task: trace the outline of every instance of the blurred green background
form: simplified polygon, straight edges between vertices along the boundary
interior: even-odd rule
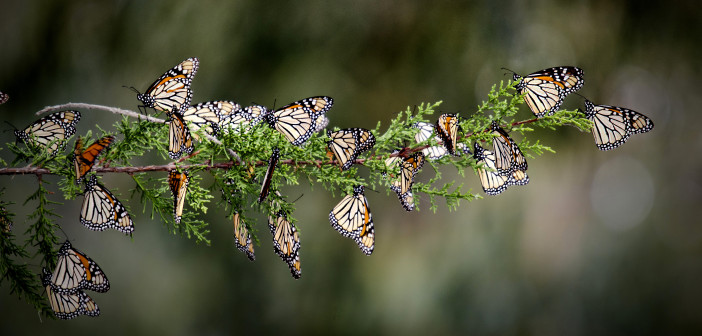
[[[42,320],[30,306],[9,293],[7,282],[0,286],[0,334],[130,334],[211,335],[264,333],[550,335],[604,335],[699,334],[702,330],[702,229],[698,213],[702,194],[699,78],[702,55],[699,4],[694,1],[649,2],[635,1],[305,1],[3,1],[0,5],[0,90],[10,94],[10,101],[0,107],[0,117],[21,128],[37,118],[32,114],[45,106],[70,102],[94,103],[136,110],[138,100],[124,85],[144,90],[158,75],[187,57],[200,57],[200,69],[193,83],[194,103],[218,99],[278,106],[311,95],[329,95],[335,99],[330,126],[372,128],[379,120],[385,125],[399,111],[420,103],[444,100],[440,111],[470,116],[494,83],[508,79],[501,66],[525,74],[551,66],[576,65],[585,70],[586,85],[579,92],[596,103],[629,107],[654,119],[655,129],[608,153],[596,149],[591,135],[568,127],[533,134],[558,152],[529,160],[531,184],[461,206],[455,213],[441,205],[437,214],[426,210],[406,214],[393,194],[367,192],[375,222],[376,248],[371,258],[364,256],[353,242],[331,229],[326,215],[338,200],[318,186],[284,190],[290,196],[302,194],[295,215],[301,230],[303,279],[295,281],[273,251],[263,217],[256,218],[261,239],[255,264],[234,248],[231,223],[215,203],[205,219],[211,224],[210,247],[168,233],[163,224],[144,215],[136,199],[129,199],[129,177],[106,175],[104,181],[131,208],[137,230],[132,241],[116,231],[89,232],[77,221],[81,198],[57,206],[63,228],[75,245],[96,260],[109,276],[113,288],[106,294],[89,293],[100,306],[102,316],[64,321]],[[0,182],[18,215],[15,232],[22,232],[29,226],[25,216],[35,205],[20,205],[36,184],[34,177],[2,176]],[[80,135],[99,124],[111,131],[117,116],[86,109],[77,128]],[[443,177],[460,180],[482,194],[477,178],[471,171],[463,180],[449,167]],[[579,108],[583,99],[568,96],[564,108]],[[11,131],[0,133],[1,143],[15,141]],[[419,178],[427,181],[432,171],[426,169]],[[523,105],[523,119],[532,117]]]

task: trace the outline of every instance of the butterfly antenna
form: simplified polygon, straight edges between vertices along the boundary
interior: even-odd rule
[[[304,193],[302,194],[297,198],[290,203],[294,203],[304,196]]]
[[[514,75],[518,74],[510,69],[503,67],[500,69],[511,72]],[[507,75],[507,73],[503,74],[506,75]]]
[[[15,126],[8,121],[6,120],[3,121],[9,125],[9,126],[13,128],[13,130],[18,130]],[[10,130],[5,130],[2,132],[6,132]]]
[[[141,94],[141,92],[139,92],[136,88],[132,86],[128,87],[125,85],[121,86],[128,89],[130,89],[136,93],[139,94]]]
[[[373,192],[380,193],[380,192],[374,189],[368,187],[364,187],[365,189],[373,191]]]

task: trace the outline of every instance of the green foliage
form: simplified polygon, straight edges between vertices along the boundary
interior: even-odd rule
[[[171,163],[167,154],[169,124],[123,118],[115,124],[118,140],[101,156],[97,165],[101,172],[109,171],[110,167],[135,168],[126,172],[132,177],[131,195],[136,197],[143,213],[161,220],[169,232],[193,239],[199,243],[210,244],[208,224],[200,218],[211,209],[211,202],[219,202],[215,209],[225,208],[226,217],[238,213],[256,242],[259,230],[247,219],[258,213],[272,218],[281,210],[293,224],[295,205],[279,192],[283,186],[296,185],[306,181],[312,189],[320,187],[335,197],[350,194],[355,186],[362,185],[375,190],[388,189],[399,173],[398,167],[387,167],[385,161],[391,156],[408,156],[427,147],[440,145],[433,137],[417,144],[414,137],[419,130],[411,126],[418,122],[435,122],[440,102],[424,103],[401,112],[385,126],[379,122],[373,130],[376,140],[374,148],[358,157],[360,162],[344,172],[328,157],[326,133],[316,133],[301,147],[293,146],[278,132],[262,123],[248,130],[239,129],[222,132],[216,141],[211,141],[202,129],[192,132],[196,144],[193,153]],[[537,127],[551,129],[568,124],[586,132],[592,124],[578,111],[560,111],[551,116],[523,121],[516,120],[523,97],[515,94],[515,83],[507,81],[494,85],[488,94],[488,99],[480,104],[471,116],[459,116],[459,142],[471,149],[474,142],[491,142],[493,134],[485,131],[495,120],[508,131],[523,135],[519,146],[527,156],[534,157],[552,149],[536,140],[527,140],[527,135]],[[53,269],[56,261],[54,247],[58,244],[56,216],[49,207],[58,203],[47,200],[46,182],[38,175],[38,189],[23,203],[36,202],[37,208],[28,218],[33,221],[26,233],[28,237],[25,246],[15,245],[13,233],[3,233],[0,243],[0,269],[4,279],[8,279],[12,290],[44,313],[50,312],[39,292],[41,288],[31,270],[24,264],[17,263],[14,259],[31,259],[27,249],[28,245],[36,246],[42,265]],[[483,197],[464,189],[462,181],[442,180],[446,168],[451,167],[462,177],[477,167],[472,155],[461,153],[457,156],[427,161],[412,189],[418,209],[438,210],[438,199],[443,198],[448,210],[456,210],[463,200],[469,202]],[[16,157],[11,164],[15,166],[22,162],[30,162],[31,166],[48,168],[51,174],[60,176],[59,188],[65,200],[72,200],[83,193],[83,187],[75,182],[72,151],[52,157],[44,151],[15,144],[7,144]],[[187,170],[190,177],[181,223],[174,222],[172,193],[168,185],[168,173],[170,169]],[[274,148],[280,149],[280,160],[274,173],[268,197],[264,202],[258,203],[260,189]],[[81,136],[87,144],[109,133],[97,126],[94,137],[91,131]],[[159,160],[167,164],[161,166],[142,166]],[[123,203],[129,212],[140,207]],[[359,175],[360,168],[369,171],[363,177]]]

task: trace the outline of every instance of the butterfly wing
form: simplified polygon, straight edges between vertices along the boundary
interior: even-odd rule
[[[43,273],[42,282],[47,294],[51,308],[57,318],[64,319],[71,319],[81,315],[91,316],[92,317],[99,316],[100,312],[98,307],[94,301],[86,294],[81,290],[77,290],[73,293],[63,294],[54,290],[51,284],[51,274],[45,269],[43,269]]]
[[[235,102],[229,101],[209,101],[192,106],[183,113],[183,121],[191,123],[191,130],[196,131],[204,127],[206,132],[211,135],[217,135],[224,120],[231,115],[241,111],[241,106]]]
[[[182,216],[185,201],[185,197],[187,192],[187,188],[189,181],[189,175],[188,171],[180,172],[174,169],[174,170],[169,171],[168,181],[169,187],[172,193],[174,200],[174,219],[175,223],[180,223]]]
[[[244,222],[240,220],[240,213],[235,213],[233,217],[234,229],[235,244],[238,249],[246,254],[250,261],[254,261],[255,259],[254,250],[252,242],[251,237],[246,226]]]
[[[541,70],[528,75],[523,78],[516,74],[514,76],[514,80],[519,80],[521,77],[521,82],[516,87],[520,94],[525,94],[525,101],[531,110],[537,118],[541,118],[547,114],[551,115],[558,110],[565,96],[580,89],[584,85],[583,72],[580,68],[569,66],[562,66]]]
[[[510,184],[510,176],[501,175],[497,173],[495,162],[496,159],[494,154],[482,147],[476,142],[474,145],[474,157],[481,167],[477,169],[481,184],[486,194],[491,195],[497,195],[503,192]]]
[[[284,213],[279,212],[275,218],[269,217],[269,228],[273,236],[274,249],[276,253],[290,268],[292,276],[296,279],[299,279],[301,275],[300,259],[299,258],[300,241],[298,233],[294,225],[291,224],[287,219]]]
[[[108,228],[111,228],[130,235],[134,230],[133,222],[125,208],[119,200],[108,190],[104,186],[97,182],[97,178],[92,174],[87,183],[80,216],[80,222],[87,227],[92,230],[102,231]]]
[[[327,134],[330,139],[327,143],[330,151],[333,153],[341,167],[342,170],[348,170],[354,163],[357,158],[362,152],[370,150],[375,144],[375,137],[369,130],[361,128],[349,128],[334,132],[328,132]]]
[[[455,151],[457,140],[457,135],[459,130],[458,123],[458,116],[451,114],[442,114],[438,119],[436,123],[436,131],[438,135],[442,141],[444,146],[451,155],[456,155]]]
[[[77,111],[60,111],[46,116],[31,124],[23,130],[16,130],[15,135],[29,146],[46,149],[51,155],[55,155],[65,148],[67,138],[76,133],[75,127],[80,118],[80,113]]]
[[[367,255],[372,254],[374,247],[374,229],[372,217],[367,200],[364,195],[363,186],[356,186],[353,193],[354,194],[345,196],[331,211],[329,217],[332,227],[344,236],[349,237],[355,240],[362,251]]]
[[[418,152],[409,157],[403,158],[400,162],[400,178],[392,182],[390,188],[397,193],[399,199],[405,210],[412,211],[414,207],[413,195],[411,190],[416,174],[421,168],[425,162],[425,158],[423,152]]]
[[[271,156],[269,160],[269,165],[266,172],[261,188],[258,200],[258,204],[264,201],[268,195],[270,191],[270,187],[275,169],[280,156],[279,148],[274,148]]]
[[[503,128],[499,126],[494,120],[490,128],[494,137],[492,140],[493,148],[493,153],[495,157],[495,168],[498,174],[503,175],[509,175],[516,170],[521,170],[525,171],[528,167],[526,159],[516,143]]]
[[[67,239],[58,253],[58,260],[56,268],[51,275],[51,285],[53,290],[62,294],[72,293],[79,289],[86,289],[98,292],[107,292],[110,288],[109,282],[103,271],[93,260],[83,253],[73,248]]]
[[[74,151],[74,163],[76,175],[76,181],[80,182],[85,175],[91,170],[97,158],[101,153],[104,150],[111,145],[115,138],[114,136],[105,136],[89,146],[83,151],[83,142],[80,138],[76,141],[76,145]]]
[[[249,106],[230,113],[224,117],[220,125],[223,132],[227,133],[231,130],[235,132],[242,129],[247,132],[260,123],[268,112],[264,106],[258,105],[252,105],[254,106]]]
[[[419,143],[429,140],[433,135],[437,142],[442,141],[438,136],[434,136],[435,125],[425,122],[416,122],[413,126],[419,130],[415,135],[415,141]],[[445,146],[431,146],[426,148],[422,149],[422,152],[428,160],[437,160],[449,154]]]
[[[170,119],[169,124],[169,146],[168,150],[170,159],[177,159],[181,157],[183,153],[189,154],[194,149],[190,132],[186,125],[182,115],[178,112],[170,112],[168,115]]]
[[[199,67],[199,60],[196,58],[188,58],[162,75],[142,94],[137,94],[137,99],[141,101],[145,106],[153,108],[160,111],[180,111],[184,108],[189,107],[192,96],[192,91],[190,87],[192,80],[196,73]]]

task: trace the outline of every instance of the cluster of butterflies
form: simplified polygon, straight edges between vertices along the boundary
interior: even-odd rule
[[[89,290],[101,293],[107,292],[111,287],[106,276],[99,266],[91,258],[73,247],[67,239],[58,252],[58,259],[56,268],[50,273],[45,267],[42,271],[41,280],[48,296],[51,308],[54,312],[55,316],[61,319],[71,319],[80,315],[97,316],[101,313],[98,307],[91,297],[86,294],[83,290]]]
[[[191,132],[202,129],[211,136],[236,132],[247,132],[263,122],[280,133],[294,146],[303,146],[313,134],[325,128],[330,120],[325,116],[333,104],[333,98],[325,96],[309,97],[274,110],[258,105],[244,107],[232,101],[208,101],[191,106],[192,91],[190,86],[199,66],[198,58],[189,58],[164,73],[143,93],[138,93],[137,98],[147,107],[166,112],[169,119],[169,157],[176,159],[193,151]],[[404,148],[394,151],[385,161],[388,171],[384,175],[392,179],[390,189],[396,193],[404,209],[411,212],[415,206],[412,188],[416,175],[427,160],[437,160],[446,156],[472,155],[478,164],[477,170],[483,190],[489,195],[498,195],[510,186],[529,184],[526,160],[518,145],[495,120],[485,131],[493,135],[491,148],[485,149],[476,141],[471,148],[461,141],[460,117],[454,114],[441,114],[434,124],[423,122],[415,124],[417,149]],[[97,290],[107,288],[90,283],[90,279],[107,280],[94,262],[73,248],[66,242],[59,253],[59,268],[43,279],[53,308],[59,318],[71,318],[81,314],[99,314],[96,305],[81,289]],[[582,69],[566,66],[546,69],[522,77],[514,73],[518,93],[523,95],[526,103],[537,118],[552,114],[559,109],[565,97],[581,88],[584,82]],[[592,130],[597,147],[602,150],[610,150],[623,144],[631,135],[650,131],[653,127],[652,121],[640,113],[621,107],[594,104],[586,99],[584,115],[595,124]],[[353,239],[365,255],[371,255],[374,249],[375,236],[372,216],[362,185],[358,185],[329,212],[329,219],[332,227],[344,236]],[[134,229],[133,223],[124,206],[91,174],[86,182],[85,195],[80,217],[81,223],[93,230],[115,229],[130,235]],[[29,145],[45,148],[52,156],[64,149],[68,138],[75,133],[75,127],[80,118],[79,111],[60,111],[42,118],[22,130],[15,130],[15,135]],[[361,154],[372,149],[376,142],[375,137],[369,130],[360,127],[327,132],[328,157],[343,170],[349,170]],[[278,212],[268,220],[276,254],[288,265],[294,278],[301,277],[299,234],[284,212]],[[91,170],[99,155],[115,141],[114,136],[106,136],[85,147],[81,138],[76,141],[73,157],[77,182],[81,182]],[[171,170],[168,175],[168,183],[173,196],[174,219],[177,224],[181,221],[190,174],[186,171]],[[233,215],[235,244],[252,262],[255,258],[251,236],[239,213]],[[266,200],[280,155],[276,147],[271,154],[258,199],[259,204]],[[78,274],[89,280],[77,281],[69,274]],[[84,269],[78,270],[76,260],[83,262]],[[438,143],[424,145],[429,141]]]
[[[166,112],[169,119],[169,155],[173,160],[192,152],[193,144],[188,122],[194,130],[204,129],[206,133],[213,136],[234,131],[248,131],[264,121],[271,127],[277,130],[295,146],[301,146],[315,133],[326,127],[329,121],[325,115],[334,103],[330,97],[323,96],[307,98],[287,105],[272,111],[261,105],[255,105],[244,107],[232,101],[208,101],[191,106],[192,92],[191,83],[199,67],[199,60],[195,58],[188,58],[166,72],[150,85],[144,93],[138,93],[137,98],[147,107]]]
[[[523,95],[526,103],[537,118],[552,114],[559,109],[565,97],[569,94],[577,91],[584,85],[583,72],[580,68],[570,66],[561,66],[538,71],[523,77],[513,72],[513,80],[520,81],[516,87],[518,92]],[[594,137],[596,146],[601,150],[610,150],[618,147],[627,141],[631,135],[651,131],[654,126],[651,119],[640,113],[626,108],[607,105],[596,105],[585,98],[585,110],[581,111],[593,124],[592,133]]]

